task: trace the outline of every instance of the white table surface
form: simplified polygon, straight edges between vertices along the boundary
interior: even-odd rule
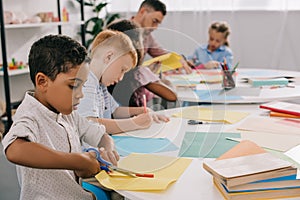
[[[205,171],[202,167],[203,158],[193,158],[193,161],[177,181],[169,186],[167,190],[160,192],[146,192],[124,191],[121,190],[117,191],[128,199],[133,200],[152,200],[156,199],[163,200],[170,200],[197,199],[214,200],[223,199],[222,195],[213,184],[212,177],[209,173]],[[182,124],[180,129],[175,133],[169,133],[167,137],[169,139],[177,146],[180,148],[184,135],[186,131],[202,132],[206,131],[210,132],[214,132],[218,131],[223,132],[231,129],[244,121],[242,120],[236,124],[230,125],[217,124],[201,125],[188,125],[186,119],[182,119]],[[263,115],[267,112],[265,110],[259,109],[259,105],[253,104],[241,104],[233,105],[219,104],[208,106],[216,109],[228,109],[238,111],[249,112],[251,116]],[[181,108],[177,108],[166,110],[161,112],[169,116],[173,113],[179,112]],[[166,152],[160,153],[160,155],[177,156],[180,149],[170,152]]]
[[[193,89],[189,88],[177,88],[176,90],[179,101],[184,102],[212,103],[260,103],[267,102],[275,100],[282,100],[280,101],[289,100],[295,100],[300,99],[300,72],[296,71],[273,70],[267,69],[241,69],[243,68],[237,70],[236,85],[237,88],[251,88],[251,84],[245,83],[244,78],[257,77],[275,77],[282,76],[293,77],[297,77],[295,84],[294,82],[295,87],[283,87],[272,89],[269,87],[264,87],[260,89],[260,94],[257,96],[240,96],[244,99],[202,99],[195,93]],[[211,90],[222,89],[221,83],[217,83],[215,84],[197,84],[196,89],[199,90]],[[170,82],[178,80],[171,77],[165,76]],[[214,71],[220,71],[219,69]]]

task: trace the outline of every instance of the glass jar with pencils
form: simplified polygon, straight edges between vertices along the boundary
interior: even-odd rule
[[[222,73],[222,87],[225,89],[230,89],[235,88],[236,85],[235,84],[234,76],[233,75],[235,71],[225,70],[223,70]]]

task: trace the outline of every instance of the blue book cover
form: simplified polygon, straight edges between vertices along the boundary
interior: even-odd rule
[[[229,188],[222,184],[225,188],[226,191],[230,193],[241,192],[251,192],[269,190],[274,190],[291,189],[300,188],[300,180],[296,178],[296,174],[285,176],[273,178],[257,181],[246,184],[239,185],[235,186]]]
[[[270,79],[252,78],[254,79],[249,78],[249,82],[253,87],[268,86],[278,86],[287,85],[289,82],[290,81],[286,78],[274,78]]]

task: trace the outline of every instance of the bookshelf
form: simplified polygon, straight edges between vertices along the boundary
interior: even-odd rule
[[[26,81],[30,80],[29,77],[29,72],[28,68],[23,69],[11,70],[8,69],[8,62],[7,60],[8,56],[6,40],[6,30],[14,31],[18,31],[23,29],[49,27],[53,26],[58,28],[58,34],[62,34],[62,26],[67,26],[80,25],[81,41],[84,47],[86,43],[85,38],[84,15],[84,4],[83,0],[80,0],[80,20],[73,22],[74,21],[68,22],[62,22],[61,17],[62,19],[61,11],[60,0],[56,0],[56,4],[57,14],[60,22],[55,22],[24,24],[4,24],[4,17],[3,0],[0,0],[0,20],[1,36],[2,58],[2,71],[0,71],[0,80],[3,79],[4,91],[5,100],[6,104],[6,131],[9,129],[12,123],[12,117],[11,112],[13,105],[13,103],[17,104],[20,102],[13,102],[11,98],[11,91],[13,87],[10,86],[10,83],[15,83],[15,81],[9,81],[17,77],[25,76],[27,77]],[[22,82],[22,79],[18,80]]]

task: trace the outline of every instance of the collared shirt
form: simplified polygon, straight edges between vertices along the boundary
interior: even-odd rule
[[[88,77],[88,79],[84,86],[82,90],[84,96],[80,101],[80,103],[78,107],[78,111],[80,115],[86,117],[107,118],[111,118],[112,113],[119,107],[118,103],[117,103],[108,91],[106,86],[100,84],[98,79],[94,74],[94,73],[90,71]]]
[[[25,138],[29,141],[38,143],[58,151],[65,152],[82,152],[81,147],[81,142],[85,142],[93,146],[97,146],[105,132],[105,127],[101,125],[89,123],[86,118],[80,117],[76,111],[75,111],[68,115],[58,114],[53,112],[46,107],[33,97],[33,93],[27,93],[23,101],[19,106],[15,115],[13,124],[11,128],[4,138],[2,142],[5,151],[10,144],[18,138]],[[80,200],[85,199],[92,199],[92,195],[84,190],[77,182],[73,170],[38,169],[16,165],[16,169],[19,182],[21,189],[20,199],[37,200],[76,199]]]
[[[196,49],[192,55],[188,57],[188,60],[194,60],[196,66],[202,64],[204,64],[210,61],[214,61],[223,62],[225,56],[227,63],[228,67],[231,68],[232,66],[233,59],[233,55],[231,49],[228,47],[224,45],[220,46],[219,48],[212,52],[211,53],[208,49],[208,45],[201,45]]]

